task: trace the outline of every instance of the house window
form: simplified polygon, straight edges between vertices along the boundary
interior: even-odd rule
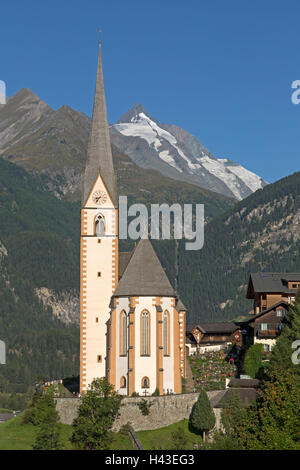
[[[99,318],[97,316],[96,318],[96,323],[100,322],[99,321]]]
[[[95,235],[98,237],[100,237],[104,235],[105,233],[105,220],[102,214],[98,214],[95,219]]]
[[[120,317],[120,323],[121,333],[120,338],[121,336],[121,342],[120,353],[122,356],[126,356],[127,354],[127,316],[125,311],[122,311]]]
[[[270,325],[267,323],[260,323],[259,326],[258,325],[260,331],[266,331],[270,329]]]
[[[101,272],[98,272],[97,275],[99,277],[101,277]]]
[[[150,381],[148,377],[143,377],[142,380],[141,387],[144,388],[150,388]]]
[[[150,354],[150,317],[149,312],[145,311],[143,311],[141,317],[141,355],[144,356],[149,356]]]
[[[269,352],[270,350],[270,345],[268,344],[263,344],[263,349],[265,352]]]
[[[284,310],[280,310],[282,309],[276,311],[276,316],[279,317],[283,317],[284,315]]]
[[[164,312],[163,321],[163,345],[164,355],[167,356],[169,355],[169,312],[167,311]]]
[[[102,362],[102,357],[103,356],[99,355],[97,357],[97,362],[100,363]]]
[[[126,388],[126,379],[123,375],[120,380],[120,388]]]

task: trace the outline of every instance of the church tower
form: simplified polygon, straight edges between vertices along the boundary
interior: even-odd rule
[[[81,219],[80,280],[80,392],[84,393],[94,378],[102,377],[107,375],[107,355],[106,324],[110,317],[110,302],[118,282],[118,201],[116,181],[113,165],[106,109],[102,66],[101,43],[99,45],[98,67],[90,137],[88,147],[87,160],[83,180]]]

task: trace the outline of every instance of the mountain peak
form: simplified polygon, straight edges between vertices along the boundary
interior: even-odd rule
[[[122,123],[126,123],[135,122],[139,119],[140,114],[142,114],[142,113],[146,116],[150,117],[148,113],[145,109],[141,104],[137,102],[133,107],[122,116],[118,122],[118,124]],[[153,121],[155,121],[154,118]]]

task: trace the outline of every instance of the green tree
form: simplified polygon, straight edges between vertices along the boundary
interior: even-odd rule
[[[202,390],[199,394],[198,399],[194,406],[191,414],[190,423],[192,428],[196,431],[202,433],[204,443],[205,439],[205,433],[209,431],[214,427],[216,420],[215,416],[208,397],[206,392]]]
[[[300,340],[300,291],[298,291],[295,302],[290,308],[285,320],[285,326],[274,347],[270,355],[270,361],[267,368],[267,373],[273,373],[277,370],[279,374],[281,370],[291,369],[295,373],[299,373],[300,369],[299,365],[293,364],[292,359],[293,350],[292,347],[292,343],[297,340]]]
[[[245,355],[244,364],[244,369],[246,373],[247,374],[251,377],[253,378],[257,377],[258,374],[262,367],[262,363],[263,345],[261,344],[256,343],[251,346],[247,351]]]
[[[300,449],[300,376],[297,374],[293,374],[291,370],[284,370],[280,375],[277,373],[273,375],[266,381],[259,397],[255,403],[245,411],[241,419],[236,425],[234,431],[234,435],[239,442],[242,449],[251,450],[291,450]]]
[[[37,426],[37,431],[35,441],[33,447],[34,450],[58,450],[62,448],[61,435],[61,425],[59,422],[59,417],[54,399],[52,394],[48,393],[38,399],[35,405],[34,422]]]
[[[118,416],[122,397],[115,392],[113,386],[103,377],[93,381],[85,395],[81,399],[78,416],[73,423],[73,432],[71,440],[78,449],[89,450],[101,450],[108,449],[112,438],[111,429],[115,419]]]

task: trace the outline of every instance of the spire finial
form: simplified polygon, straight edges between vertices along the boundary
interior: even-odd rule
[[[102,65],[101,43],[100,41],[99,46],[98,66],[93,111],[86,165],[83,181],[83,204],[86,204],[88,198],[98,175],[100,175],[116,207],[118,203],[117,193],[116,178],[114,171],[109,132],[106,109]]]
[[[100,29],[98,30],[99,38],[99,44],[101,44],[102,38],[102,30]]]

